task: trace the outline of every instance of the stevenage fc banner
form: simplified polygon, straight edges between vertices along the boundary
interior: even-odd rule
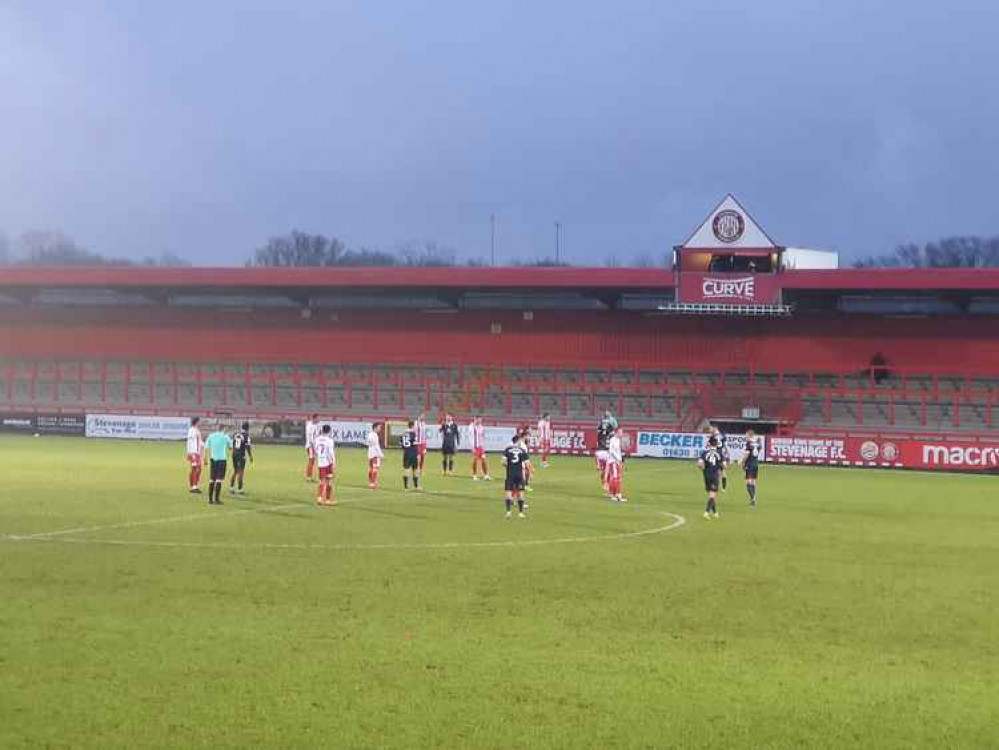
[[[168,417],[86,414],[85,436],[89,438],[105,438],[151,440],[185,440],[190,420],[184,417]]]

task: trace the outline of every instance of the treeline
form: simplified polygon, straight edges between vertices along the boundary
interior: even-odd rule
[[[890,253],[878,256],[873,256],[856,261],[853,267],[860,268],[974,268],[999,267],[999,237],[987,237],[968,236],[948,238],[922,245],[912,244],[899,245]]]
[[[460,260],[456,250],[433,241],[409,242],[392,251],[362,247],[350,248],[340,238],[295,230],[285,235],[275,236],[252,252],[245,262],[246,266],[269,267],[346,267],[369,266],[392,267],[428,267],[483,266],[488,265],[480,259]],[[71,238],[58,231],[37,231],[26,233],[13,242],[0,232],[0,266],[148,266],[175,267],[192,265],[186,259],[171,252],[164,252],[138,260],[107,256],[79,245]],[[999,268],[999,237],[967,236],[948,238],[920,245],[904,244],[887,253],[856,260],[852,266],[859,268]],[[664,253],[658,257],[646,252],[626,262],[613,255],[606,256],[602,265],[609,267],[669,268],[672,254]],[[570,266],[565,260],[542,255],[528,260],[515,260],[505,265],[527,267],[547,267]]]
[[[433,241],[409,242],[393,252],[367,248],[349,248],[340,238],[297,231],[285,235],[273,237],[263,246],[257,249],[246,265],[264,267],[345,267],[358,266],[407,267],[454,267],[460,265],[475,267],[488,265],[479,259],[459,261],[457,251]],[[510,265],[525,266],[566,266],[570,264],[547,257],[540,257],[529,261],[515,261]]]
[[[151,266],[174,267],[191,265],[185,259],[166,251],[155,257],[149,256],[139,260],[110,257],[78,245],[75,241],[60,232],[50,231],[35,231],[26,233],[13,242],[0,232],[0,265],[49,267],[54,266],[84,267],[101,266]]]

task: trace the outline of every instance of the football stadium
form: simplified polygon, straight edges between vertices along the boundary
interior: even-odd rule
[[[996,747],[997,738],[995,593],[999,532],[995,474],[999,461],[999,269],[842,269],[831,254],[780,246],[733,196],[726,197],[660,268],[57,268],[0,268],[0,444],[5,462],[0,521],[0,747],[296,747],[405,748]]]

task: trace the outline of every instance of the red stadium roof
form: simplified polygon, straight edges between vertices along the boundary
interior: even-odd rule
[[[195,268],[69,267],[35,268],[16,267],[0,269],[0,288],[66,287],[75,288],[143,288],[288,289],[292,288],[391,289],[446,289],[491,290],[531,289],[644,291],[669,290],[676,286],[676,274],[665,268],[504,267],[500,268],[461,267],[405,268]],[[999,269],[844,269],[840,270],[788,270],[779,275],[784,290],[816,291],[999,291]]]
[[[140,288],[163,287],[264,288],[356,288],[379,289],[397,288],[526,289],[602,289],[627,290],[670,289],[675,285],[672,271],[665,269],[637,268],[537,268],[533,267],[473,268],[462,267],[376,268],[135,268],[125,267],[59,268],[8,268],[0,270],[0,287],[63,287]]]
[[[786,290],[894,291],[898,290],[915,291],[938,291],[957,290],[962,291],[999,290],[999,269],[853,269],[831,270],[797,270],[784,272],[781,287]]]

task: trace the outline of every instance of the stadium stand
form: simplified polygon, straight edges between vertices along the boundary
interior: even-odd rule
[[[347,416],[381,414],[400,417],[422,410],[435,414],[448,409],[463,415],[478,413],[495,418],[527,419],[547,410],[560,419],[590,421],[607,407],[632,423],[690,428],[705,418],[737,418],[746,406],[758,408],[768,419],[787,425],[984,431],[996,429],[993,414],[999,388],[999,379],[893,375],[876,384],[866,377],[807,372],[689,371],[640,368],[535,368],[528,366],[460,366],[454,369],[431,365],[372,363],[301,365],[291,363],[253,364],[86,360],[7,360],[0,362],[0,388],[7,410],[92,409],[187,413],[208,410],[297,413],[321,411]]]
[[[0,268],[0,407],[8,412],[53,410],[180,414],[228,412],[262,416],[322,412],[329,415],[400,418],[420,411],[483,415],[496,420],[530,419],[547,410],[557,420],[590,422],[606,408],[632,424],[690,431],[706,420],[757,420],[773,429],[994,433],[999,386],[999,339],[992,332],[999,307],[999,272],[986,269],[784,270],[779,247],[742,213],[721,227],[740,236],[723,236],[710,216],[677,252],[674,268],[320,268],[90,268]],[[730,195],[711,216],[743,211]]]

